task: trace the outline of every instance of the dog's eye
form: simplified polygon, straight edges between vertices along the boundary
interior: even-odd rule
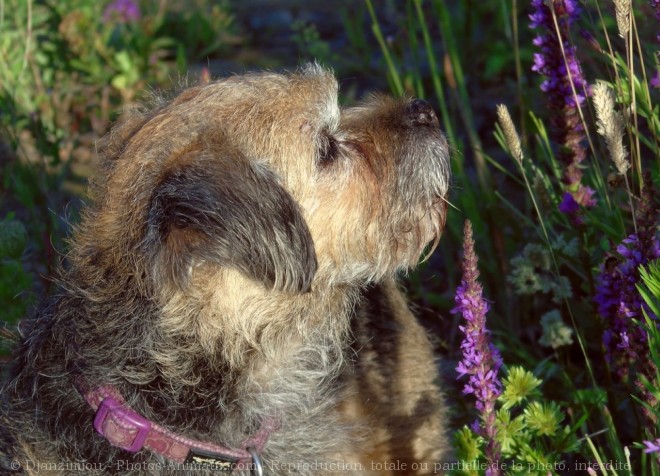
[[[330,135],[325,135],[319,151],[319,161],[320,165],[325,165],[333,162],[337,155],[338,149],[338,144],[336,139]]]

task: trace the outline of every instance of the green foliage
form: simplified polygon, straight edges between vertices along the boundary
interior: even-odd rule
[[[655,420],[655,429],[650,424],[647,430],[647,438],[658,438],[660,434],[660,405],[656,404],[660,401],[660,333],[657,316],[660,316],[660,260],[656,260],[645,267],[640,267],[640,274],[642,282],[636,286],[649,309],[643,309],[644,321],[637,324],[645,329],[648,341],[649,358],[649,366],[647,372],[639,375],[639,384],[644,394],[642,399],[638,399],[651,421]]]
[[[291,25],[292,34],[291,39],[293,43],[297,45],[301,56],[306,61],[313,61],[315,60],[324,65],[330,65],[336,63],[338,59],[336,55],[332,53],[329,43],[322,40],[316,26],[301,20],[296,20]]]
[[[573,344],[573,330],[563,322],[560,311],[556,310],[552,310],[542,316],[540,321],[542,328],[542,335],[539,341],[542,345],[556,349],[563,346]]]
[[[25,298],[32,286],[32,277],[25,269],[22,260],[27,241],[27,233],[23,224],[14,218],[13,214],[8,214],[0,223],[0,307],[3,311],[3,322],[9,324],[15,324],[26,312],[33,299]],[[3,349],[0,345],[0,354]]]
[[[542,382],[531,373],[519,367],[513,367],[504,382],[504,391],[500,399],[504,403],[498,413],[497,419],[498,431],[497,438],[502,444],[503,456],[525,464],[528,469],[530,463],[536,467],[551,466],[562,460],[562,454],[575,451],[579,446],[573,429],[568,426],[560,427],[565,417],[559,405],[553,401],[544,401],[538,389]]]
[[[204,0],[194,0],[181,3],[177,6],[161,12],[162,20],[154,28],[158,36],[173,39],[176,43],[176,51],[189,63],[196,60],[206,61],[209,56],[221,56],[227,53],[231,47],[239,43],[240,39],[230,7],[231,3],[229,0],[219,0],[211,2]],[[177,65],[182,69],[187,65],[181,63]]]
[[[563,419],[560,413],[559,407],[556,403],[552,402],[548,404],[544,404],[537,402],[531,402],[527,408],[523,411],[525,425],[536,434],[540,436],[553,436],[556,432],[561,421]]]
[[[512,259],[511,264],[513,268],[511,274],[508,278],[513,285],[517,293],[525,295],[540,293],[550,294],[554,303],[560,303],[573,295],[570,283],[566,276],[557,276],[554,272],[551,252],[544,245],[529,243],[523,250],[522,254]]]
[[[650,311],[656,316],[660,316],[660,260],[657,260],[650,263],[645,267],[641,267],[639,270],[641,279],[643,284],[636,285]],[[657,351],[660,347],[655,347],[651,346],[651,352]],[[644,309],[646,318],[649,318],[648,314]],[[655,342],[660,343],[660,340]],[[654,331],[652,335],[656,334]]]
[[[476,435],[466,426],[454,432],[454,448],[456,449],[457,457],[461,460],[468,462],[476,461],[483,454],[480,448],[483,443],[483,438]]]
[[[497,464],[502,467],[505,463],[510,470],[507,474],[552,474],[561,466],[565,468],[562,455],[580,450],[580,446],[573,427],[561,425],[565,419],[564,412],[558,403],[544,399],[540,391],[542,381],[533,374],[519,366],[510,368],[503,382],[503,392],[499,399],[501,405],[496,414],[496,439],[501,446],[502,458]],[[467,426],[455,432],[454,445],[458,458],[466,464],[473,462],[484,464],[483,456],[484,438],[476,434]],[[457,474],[483,474],[480,472],[457,472]]]
[[[9,112],[0,116],[0,124],[4,134],[21,151],[24,147],[19,131],[30,130],[41,154],[56,164],[68,160],[81,136],[90,130],[98,136],[104,133],[108,126],[112,112],[121,104],[132,101],[149,86],[170,88],[173,73],[184,73],[188,60],[202,58],[223,48],[235,39],[232,16],[227,12],[226,2],[212,5],[207,11],[196,9],[169,10],[150,2],[137,3],[142,9],[140,18],[125,20],[106,13],[110,2],[91,2],[87,0],[63,0],[55,2],[36,2],[32,0],[2,0],[3,16],[0,20],[0,55],[6,64],[0,71],[0,109]]]
[[[523,416],[519,415],[512,419],[509,410],[503,406],[497,413],[496,427],[498,432],[498,440],[501,444],[502,452],[505,454],[512,454],[517,446],[523,441],[527,439],[528,435],[525,431],[525,422]]]
[[[509,369],[507,376],[503,381],[504,389],[500,399],[503,403],[502,408],[508,410],[521,404],[525,399],[538,397],[540,394],[538,388],[542,382],[530,372],[517,365]]]
[[[0,221],[0,259],[6,258],[13,259],[17,259],[21,257],[25,248],[27,240],[27,233],[24,226],[21,222],[11,219],[7,216],[4,220]]]

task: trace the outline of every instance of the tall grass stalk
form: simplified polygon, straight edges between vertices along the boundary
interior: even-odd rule
[[[627,173],[630,168],[630,163],[627,158],[627,151],[623,143],[623,115],[615,111],[615,101],[608,88],[607,84],[601,81],[596,84],[594,88],[594,104],[596,112],[598,128],[598,133],[602,135],[605,139],[608,152],[612,161],[616,168],[618,173],[624,180],[630,206],[634,232],[637,233],[637,227],[635,213],[635,206],[633,202],[633,195]]]
[[[457,103],[457,108],[463,122],[470,146],[474,155],[478,181],[483,190],[492,190],[492,181],[486,163],[481,142],[477,133],[465,77],[463,71],[459,49],[452,26],[452,15],[448,8],[447,3],[441,0],[435,0],[433,6],[438,18],[438,22],[444,45],[446,49],[445,57],[449,59],[451,70],[446,74],[451,74],[452,78],[451,84],[455,86],[450,90],[458,92]],[[428,29],[422,26],[424,32],[426,50],[430,61],[435,56],[428,33]],[[425,25],[427,21],[421,7],[421,0],[416,0],[415,4],[420,25]],[[439,75],[435,89],[437,96],[443,95]],[[438,74],[437,70],[433,73],[434,77]],[[443,98],[441,105],[445,102]]]
[[[518,104],[520,105],[519,110],[520,117],[519,122],[521,125],[521,133],[523,137],[526,137],[525,105],[525,96],[523,93],[523,75],[522,64],[519,41],[520,41],[519,33],[518,8],[518,0],[511,0],[512,7],[511,11],[512,37],[512,44],[514,53],[515,63],[516,83]]]
[[[402,95],[404,92],[404,87],[397,69],[395,65],[383,35],[371,0],[365,0],[372,22],[372,31],[376,39],[379,44],[388,68],[389,77],[393,84],[393,88],[397,95]]]
[[[444,88],[435,57],[434,49],[431,44],[431,40],[427,25],[421,7],[422,0],[412,0],[414,5],[419,27],[421,31],[424,45],[430,70],[430,75],[435,93],[440,109],[442,121],[442,125],[449,139],[455,141],[457,138],[454,132],[454,128],[450,119],[445,96]]]

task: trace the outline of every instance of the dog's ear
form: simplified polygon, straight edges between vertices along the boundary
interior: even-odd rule
[[[184,287],[190,275],[191,268],[195,263],[206,262],[234,268],[251,278],[279,290],[291,292],[308,292],[317,267],[313,241],[308,228],[295,201],[279,183],[276,176],[263,165],[251,163],[238,153],[222,157],[213,156],[210,152],[192,152],[178,160],[176,165],[167,171],[156,186],[149,205],[146,244],[155,255],[157,273],[164,274],[180,287]]]

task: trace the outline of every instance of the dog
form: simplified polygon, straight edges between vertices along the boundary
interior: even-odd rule
[[[431,474],[448,454],[446,408],[437,383],[437,367],[428,337],[409,309],[397,282],[397,275],[416,266],[426,250],[436,246],[444,227],[450,175],[448,146],[431,106],[424,100],[373,95],[355,107],[339,108],[337,82],[332,72],[312,63],[292,73],[261,72],[233,76],[190,88],[152,106],[131,109],[98,145],[102,178],[92,185],[92,203],[83,209],[80,223],[73,231],[58,282],[59,290],[34,316],[20,323],[20,339],[2,393],[0,468],[9,473],[88,474],[284,474]]]

